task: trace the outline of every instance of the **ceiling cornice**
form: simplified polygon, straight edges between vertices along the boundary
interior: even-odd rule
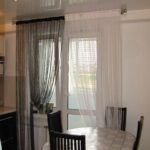
[[[123,14],[121,19],[124,23],[124,21],[139,21],[146,20],[150,20],[150,9],[146,9],[142,10],[132,10],[128,11],[124,16]]]

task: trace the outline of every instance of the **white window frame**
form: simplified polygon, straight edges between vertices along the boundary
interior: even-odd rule
[[[69,79],[68,75],[69,71],[69,63],[68,65],[69,59],[69,41],[70,39],[85,38],[96,38],[97,40],[97,59],[100,59],[98,58],[99,52],[98,53],[99,45],[98,37],[97,33],[91,33],[87,34],[86,32],[85,37],[83,33],[83,36],[80,36],[80,34],[70,33],[70,34],[67,39],[65,43],[65,47],[66,46],[63,50],[62,57],[62,80],[61,85],[62,83],[61,90],[62,88],[61,94],[62,100],[62,104],[60,103],[61,104],[62,116],[63,126],[64,130],[67,130],[68,128],[68,116],[69,114],[76,115],[80,115],[80,113],[79,109],[69,109],[68,106],[68,85]],[[97,111],[93,110],[93,114],[97,113],[95,112]],[[97,77],[96,78],[97,80]]]

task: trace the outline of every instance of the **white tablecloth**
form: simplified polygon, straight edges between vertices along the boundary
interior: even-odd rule
[[[86,137],[86,150],[132,150],[134,144],[135,138],[131,133],[124,131],[119,130],[115,130],[108,128],[75,128],[77,129],[72,129],[65,132],[65,133],[79,135],[85,135]],[[49,142],[48,142],[43,146],[43,150],[50,150]]]

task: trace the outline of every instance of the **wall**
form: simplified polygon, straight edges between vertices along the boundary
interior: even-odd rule
[[[123,49],[122,53],[123,63],[123,74],[122,72],[123,78],[123,102],[125,106],[127,106],[128,110],[127,121],[127,130],[135,134],[137,129],[137,120],[139,119],[140,115],[144,115],[145,118],[144,123],[143,131],[139,150],[149,150],[150,148],[150,143],[149,141],[150,137],[150,133],[149,129],[150,125],[150,116],[149,118],[150,110],[150,21],[142,21],[137,20],[139,21],[131,21],[122,23],[122,33]]]
[[[12,107],[16,107],[16,36],[15,32],[8,32],[6,33],[5,34],[5,81],[4,98],[4,106]]]

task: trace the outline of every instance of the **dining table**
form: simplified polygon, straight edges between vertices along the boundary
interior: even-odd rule
[[[76,135],[85,135],[86,139],[86,150],[132,150],[135,140],[135,136],[130,133],[129,132],[115,129],[107,128],[95,127],[85,127],[81,128],[77,128],[68,130],[67,129],[64,133]],[[50,148],[49,143],[48,143],[44,145],[43,150],[50,150]]]

